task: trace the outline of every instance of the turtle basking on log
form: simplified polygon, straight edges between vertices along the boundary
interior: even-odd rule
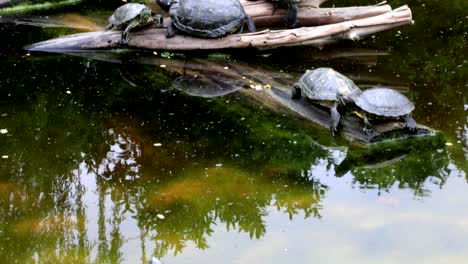
[[[314,70],[307,70],[302,76],[297,83],[293,84],[292,97],[294,99],[298,99],[303,95],[310,101],[315,104],[329,109],[331,117],[329,126],[332,136],[336,132],[340,119],[340,115],[338,111],[338,105],[345,105],[351,102],[354,102],[355,99],[362,91],[356,86],[352,80],[338,72],[330,68],[318,68]],[[342,102],[338,102],[339,99]]]
[[[166,37],[170,38],[176,34],[176,29],[193,36],[207,38],[217,38],[237,31],[242,32],[244,24],[246,21],[250,32],[255,32],[256,30],[254,23],[251,17],[246,14],[239,0],[176,0],[156,0],[159,6],[164,10],[169,12],[171,21],[167,27],[167,32]]]
[[[364,120],[364,131],[368,134],[372,133],[372,125],[370,120],[381,120],[385,121],[392,120],[402,120],[410,131],[415,131],[417,127],[416,121],[410,116],[415,107],[413,103],[404,95],[397,91],[389,88],[378,87],[365,90],[360,95],[355,98],[354,103],[355,104],[353,113]]]
[[[123,5],[116,9],[114,13],[109,18],[109,24],[106,28],[106,30],[119,29],[125,28],[122,34],[122,44],[127,45],[129,41],[129,31],[134,28],[151,24],[151,23],[156,22],[157,28],[162,26],[163,19],[161,15],[153,15],[151,9],[146,6],[142,4],[134,3],[128,3]]]

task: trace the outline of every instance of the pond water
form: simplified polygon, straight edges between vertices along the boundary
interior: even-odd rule
[[[153,256],[167,263],[466,263],[468,254],[468,205],[468,129],[467,120],[468,55],[467,1],[448,1],[396,1],[392,6],[408,4],[413,12],[415,24],[387,32],[356,42],[344,42],[318,50],[310,47],[279,49],[261,52],[212,54],[156,54],[142,51],[68,55],[62,54],[28,53],[21,48],[25,45],[74,31],[0,24],[0,263],[147,263]],[[327,129],[297,117],[255,93],[256,89],[244,89],[218,97],[196,97],[170,87],[181,71],[214,66],[242,69],[257,73],[259,85],[265,76],[287,87],[308,68],[331,67],[350,77],[363,87],[379,84],[402,90],[417,105],[413,115],[417,122],[440,131],[437,135],[363,148],[340,137],[332,138]],[[340,5],[352,5],[352,1],[342,1]],[[110,9],[99,14],[109,15]]]

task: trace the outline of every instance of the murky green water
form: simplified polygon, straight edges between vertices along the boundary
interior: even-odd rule
[[[467,114],[468,59],[466,1],[408,1],[391,5],[409,4],[417,24],[380,34],[357,43],[345,42],[318,51],[312,48],[279,49],[256,54],[202,55],[203,59],[175,55],[169,60],[148,52],[96,55],[30,54],[20,49],[23,45],[71,32],[0,24],[0,157],[0,263],[145,263],[154,256],[167,263],[465,263],[468,256],[468,184],[468,135]],[[182,69],[211,66],[246,69],[263,79],[288,84],[308,68],[327,66],[346,74],[364,87],[377,84],[389,85],[404,91],[416,104],[414,119],[441,132],[437,136],[362,148],[339,137],[333,139],[325,128],[295,117],[251,89],[213,98],[194,97],[169,87]]]

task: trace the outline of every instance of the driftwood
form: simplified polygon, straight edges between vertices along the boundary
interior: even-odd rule
[[[322,3],[327,0],[310,0],[308,1],[302,1],[299,3],[298,18],[298,26],[312,26],[336,23],[375,16],[391,11],[391,7],[383,2],[373,6],[349,7],[323,8],[319,8]],[[280,25],[285,25],[285,20],[286,10],[277,8],[276,11],[271,3],[263,0],[256,1],[240,0],[247,14],[252,17],[257,27]]]
[[[237,95],[242,96],[244,100],[250,101],[253,105],[294,118],[302,121],[305,125],[314,124],[324,128],[328,131],[330,116],[329,112],[315,105],[304,99],[295,100],[291,99],[291,87],[298,77],[282,72],[274,71],[239,62],[219,60],[194,59],[188,60],[166,59],[155,56],[126,56],[120,57],[119,53],[99,52],[68,53],[69,54],[125,65],[126,61],[125,57],[130,57],[133,63],[146,64],[160,66],[160,69],[172,75],[195,78],[199,80],[212,80],[219,78],[226,80],[232,80],[232,83],[243,83],[244,89],[234,89]],[[388,140],[403,140],[413,137],[430,137],[436,135],[436,131],[418,124],[416,132],[411,132],[406,129],[404,123],[397,121],[390,121],[373,125],[374,131],[369,135],[364,133],[362,121],[354,116],[343,115],[340,123],[339,132],[343,138],[363,146]],[[333,57],[350,57],[349,52],[336,52]],[[197,89],[203,89],[198,86],[200,82],[196,81]],[[132,86],[139,85],[132,82]],[[311,121],[313,122],[304,122],[304,120]],[[368,85],[376,85],[371,83]]]
[[[285,46],[313,45],[318,47],[344,39],[356,40],[371,34],[412,23],[412,17],[410,9],[406,5],[389,12],[376,16],[333,24],[311,27],[307,27],[285,30],[264,30],[260,32],[230,35],[224,38],[216,39],[210,39],[196,38],[184,35],[178,35],[169,39],[165,37],[165,29],[150,28],[135,32],[130,37],[129,47],[146,49],[179,50],[204,50],[250,48],[264,49]],[[121,31],[106,31],[104,32],[94,32],[77,34],[58,38],[30,45],[26,49],[34,51],[75,50],[98,49],[110,49],[120,47]]]

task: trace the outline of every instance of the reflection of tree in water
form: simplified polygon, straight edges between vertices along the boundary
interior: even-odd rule
[[[38,93],[35,98],[28,97],[25,101],[17,100],[14,108],[8,112],[11,116],[2,119],[2,125],[8,127],[9,135],[3,137],[0,151],[8,154],[8,159],[3,159],[0,165],[0,203],[1,207],[0,216],[0,243],[2,247],[0,258],[0,263],[9,263],[30,262],[26,259],[36,252],[36,259],[46,262],[69,263],[84,262],[91,251],[92,246],[86,235],[86,225],[83,220],[86,216],[86,207],[83,203],[83,196],[86,191],[80,181],[79,176],[74,169],[81,158],[80,152],[88,152],[88,146],[81,143],[93,139],[94,133],[93,129],[86,125],[89,121],[76,114],[76,106],[69,107],[64,105],[59,93],[51,92],[51,96]]]
[[[310,140],[311,133],[320,138],[320,131],[302,129],[289,119],[277,114],[270,114],[248,106],[236,95],[209,101],[157,92],[151,102],[121,92],[129,92],[120,82],[109,84],[107,79],[83,80],[84,86],[99,90],[102,95],[96,99],[74,90],[71,97],[62,90],[73,78],[63,76],[64,84],[31,93],[26,89],[27,99],[24,103],[17,99],[4,124],[11,134],[0,146],[1,153],[8,153],[10,159],[0,164],[0,177],[2,184],[0,222],[2,253],[0,263],[28,262],[35,253],[39,261],[63,263],[120,262],[126,259],[123,248],[132,237],[127,236],[126,227],[136,225],[139,230],[138,236],[144,260],[146,254],[160,256],[173,252],[178,253],[190,242],[202,249],[208,247],[207,239],[214,231],[214,225],[224,224],[228,230],[239,230],[257,239],[266,233],[265,217],[273,208],[286,213],[292,218],[296,215],[320,217],[321,200],[327,188],[305,173],[311,165],[331,169],[327,151]],[[398,180],[409,183],[409,188],[420,188],[417,183],[431,175],[438,176],[437,170],[446,168],[446,153],[437,154],[431,151],[414,154],[410,168],[393,165],[397,173],[386,183],[385,170],[375,170],[376,177],[362,178],[359,173],[369,160],[359,154],[352,164],[351,170],[358,182],[378,184],[386,189]],[[418,158],[424,159],[429,170],[423,171],[415,163]],[[38,83],[50,83],[59,79],[43,77]],[[128,116],[107,113],[122,110],[130,112]],[[409,171],[416,173],[405,178],[398,175]],[[159,147],[153,143],[163,143]]]
[[[325,188],[318,183],[312,183],[304,177],[297,177],[301,173],[295,169],[282,174],[278,168],[263,175],[261,167],[254,171],[246,170],[228,162],[208,167],[206,163],[214,163],[206,160],[196,160],[195,165],[189,166],[172,161],[173,156],[178,157],[182,154],[188,155],[186,146],[179,149],[162,150],[173,144],[165,141],[164,146],[157,147],[148,144],[149,151],[140,139],[141,134],[133,129],[131,132],[123,130],[110,130],[105,142],[109,147],[109,151],[98,167],[99,211],[99,238],[99,254],[104,256],[110,251],[106,235],[106,212],[111,212],[111,222],[122,221],[123,214],[136,219],[142,234],[154,240],[157,246],[155,250],[157,256],[163,256],[169,252],[180,253],[189,240],[201,249],[208,248],[207,237],[212,234],[214,224],[225,223],[227,230],[238,230],[249,234],[251,238],[259,238],[265,234],[266,230],[263,218],[271,205],[290,214],[290,217],[303,211],[305,216],[319,217],[320,200]],[[105,209],[105,196],[112,200],[110,211]],[[146,168],[140,164],[148,164],[152,169]],[[142,239],[142,251],[146,250]],[[214,147],[206,145],[207,149]],[[164,171],[171,171],[167,175]],[[185,153],[176,153],[181,150]],[[129,120],[121,120],[125,123]],[[192,145],[198,145],[197,141]],[[110,191],[110,195],[105,194]]]

